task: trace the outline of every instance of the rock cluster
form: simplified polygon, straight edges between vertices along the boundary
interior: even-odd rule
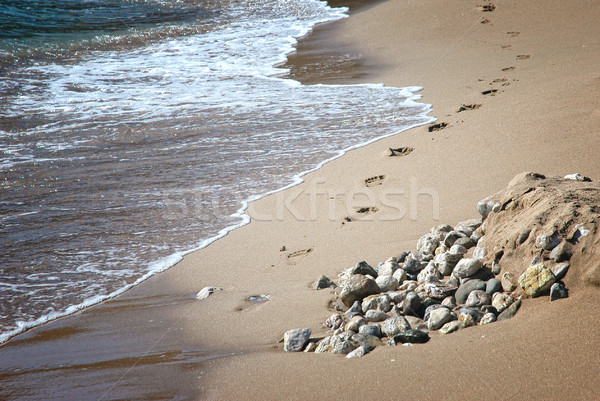
[[[350,358],[364,356],[377,346],[427,342],[434,333],[446,334],[477,325],[485,325],[512,318],[520,308],[523,298],[550,295],[550,301],[568,297],[568,291],[562,280],[570,266],[569,261],[574,253],[575,238],[589,235],[584,226],[578,225],[575,233],[567,238],[558,231],[544,232],[541,227],[518,228],[510,246],[499,247],[492,231],[487,226],[494,215],[505,213],[507,204],[486,198],[476,206],[481,218],[463,221],[454,226],[442,225],[433,228],[418,240],[415,251],[402,253],[397,257],[391,257],[374,267],[363,261],[339,274],[337,285],[324,276],[316,280],[334,288],[335,299],[330,304],[337,310],[324,323],[332,333],[327,337],[309,339],[305,329],[295,329],[285,334],[284,349],[309,352],[343,354]],[[503,259],[504,254],[519,246],[529,246],[535,256],[529,266],[515,265],[510,258]],[[300,340],[296,339],[298,332],[303,333]]]

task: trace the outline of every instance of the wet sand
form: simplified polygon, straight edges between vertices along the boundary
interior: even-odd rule
[[[380,347],[362,359],[348,360],[336,355],[284,353],[277,342],[288,329],[311,326],[316,336],[326,334],[321,324],[332,312],[326,307],[331,293],[310,289],[310,283],[323,273],[333,278],[342,270],[364,259],[372,265],[415,247],[417,239],[433,226],[477,217],[476,202],[504,187],[513,176],[525,170],[561,175],[578,172],[600,180],[599,92],[600,88],[600,5],[592,2],[497,2],[494,12],[482,12],[475,1],[387,0],[356,11],[349,19],[321,26],[300,45],[313,58],[332,49],[352,49],[351,58],[357,62],[338,77],[325,78],[324,82],[380,82],[394,86],[423,85],[423,101],[433,104],[432,115],[449,126],[433,133],[424,125],[351,152],[306,176],[303,184],[253,203],[248,211],[253,221],[116,299],[18,336],[0,349],[0,399],[141,399],[327,399],[332,397],[394,399],[596,399],[595,384],[600,373],[600,335],[595,308],[600,300],[600,289],[584,285],[577,277],[569,277],[570,298],[550,303],[547,298],[527,300],[513,319],[434,338],[426,345],[411,347]],[[209,284],[225,288],[198,302],[193,295]],[[407,156],[388,157],[388,148],[413,147]],[[273,300],[262,303],[248,302],[248,297],[267,293]],[[385,176],[380,185],[365,187],[365,178]],[[378,212],[366,215],[355,212],[358,207],[378,207]],[[461,105],[482,105],[476,109],[458,112]]]

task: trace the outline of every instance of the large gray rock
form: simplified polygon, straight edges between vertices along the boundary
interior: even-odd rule
[[[359,334],[366,334],[378,337],[382,337],[381,325],[379,324],[366,324],[368,325],[364,325],[359,328]]]
[[[351,340],[352,341],[360,346],[363,346],[370,350],[371,350],[382,344],[380,337],[375,336],[368,334],[359,333],[352,335]]]
[[[361,301],[367,296],[380,293],[380,289],[377,283],[372,279],[360,274],[354,274],[348,279],[341,292],[339,297],[344,304],[349,307],[356,301]]]
[[[572,257],[573,253],[573,247],[569,242],[563,241],[551,251],[549,257],[557,263],[568,261]]]
[[[469,258],[462,258],[457,264],[452,273],[453,276],[460,279],[470,277],[477,273],[482,267],[483,263],[479,259]]]
[[[417,246],[417,251],[427,255],[430,255],[434,253],[439,244],[439,240],[437,235],[432,233],[423,235],[418,241]]]
[[[336,330],[341,327],[344,323],[344,322],[342,318],[338,313],[334,313],[328,318],[327,318],[323,324],[331,330],[333,331]]]
[[[415,274],[419,272],[427,264],[423,260],[423,254],[411,252],[406,258],[404,263],[403,268],[407,273],[411,274]]]
[[[441,327],[452,319],[452,314],[450,310],[445,307],[441,307],[431,311],[428,321],[428,326],[429,330],[437,330],[441,328]]]
[[[462,254],[452,254],[449,252],[444,252],[444,253],[436,255],[433,260],[439,272],[443,276],[447,276],[451,274],[458,261],[462,258]]]
[[[332,336],[330,346],[330,352],[334,354],[340,354],[344,355],[348,354],[358,347],[358,344],[351,340],[351,337],[345,333],[343,333],[337,336]]]
[[[365,313],[370,310],[374,309],[379,310],[386,313],[392,309],[392,301],[390,297],[386,294],[381,294],[379,295],[372,295],[367,297],[363,299],[361,306],[363,312]]]
[[[360,328],[362,325],[366,325],[368,323],[366,319],[362,316],[358,315],[352,318],[346,325],[345,330],[347,331],[351,331],[357,333],[358,333]]]
[[[403,302],[403,313],[407,315],[411,315],[418,316],[419,311],[421,306],[421,300],[417,293],[413,292],[409,292],[406,296]]]
[[[503,291],[503,288],[501,283],[500,280],[495,279],[491,279],[487,282],[486,287],[486,293],[487,293],[491,296],[497,292],[499,292]]]
[[[550,269],[546,268],[543,263],[539,263],[528,268],[519,278],[519,284],[525,294],[531,297],[536,297],[547,293],[556,280],[556,278]]]
[[[351,339],[353,336],[347,333],[340,333],[342,334],[327,337],[320,342],[317,347],[314,353],[326,353],[343,354],[347,354],[351,352],[359,346],[359,344]]]
[[[462,283],[456,292],[455,295],[456,302],[459,304],[464,304],[468,297],[471,292],[476,290],[480,290],[484,291],[486,288],[486,283],[480,280],[473,279]]]
[[[443,300],[449,296],[452,296],[456,291],[458,287],[446,284],[436,283],[429,283],[425,285],[425,289],[428,297],[439,301]]]
[[[429,282],[438,282],[442,278],[442,274],[439,271],[435,263],[432,260],[417,276],[417,283],[421,284]]]
[[[411,327],[407,320],[404,317],[401,316],[390,318],[384,321],[381,325],[381,330],[384,335],[388,337],[392,337],[401,332],[410,329]]]
[[[311,333],[311,328],[302,328],[300,329],[295,329],[287,331],[284,335],[284,351],[295,352],[301,352],[309,341]]]
[[[372,322],[381,322],[389,318],[390,316],[383,312],[378,310],[369,310],[365,313],[365,317],[367,321]]]
[[[410,329],[397,334],[397,335],[392,338],[393,342],[397,344],[398,343],[424,343],[428,341],[430,337],[428,333],[417,329]]]
[[[489,294],[482,290],[475,290],[470,292],[467,298],[465,305],[468,307],[477,307],[479,308],[485,305],[490,305],[492,300]]]
[[[393,257],[389,257],[384,263],[380,265],[377,272],[378,272],[378,276],[393,276],[393,275],[400,266],[398,264]]]

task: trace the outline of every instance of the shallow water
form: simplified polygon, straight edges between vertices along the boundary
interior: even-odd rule
[[[113,296],[177,262],[184,253],[203,246],[249,220],[242,212],[247,200],[298,182],[300,174],[339,154],[344,150],[428,121],[429,106],[416,103],[415,88],[386,88],[380,85],[347,86],[303,85],[282,77],[287,71],[274,67],[283,61],[298,37],[306,33],[315,22],[340,18],[345,14],[314,0],[270,1],[196,1],[94,2],[74,0],[67,2],[35,2],[34,6],[47,11],[49,3],[80,12],[70,20],[38,27],[42,13],[35,12],[34,28],[12,26],[1,35],[0,126],[0,317],[0,342],[27,328]],[[84,11],[97,15],[87,21]],[[106,15],[123,12],[112,19]]]

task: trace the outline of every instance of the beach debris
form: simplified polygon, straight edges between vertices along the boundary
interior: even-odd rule
[[[568,297],[568,290],[563,282],[573,262],[589,264],[584,268],[576,267],[584,274],[575,277],[590,285],[600,285],[600,266],[591,258],[599,253],[590,240],[598,238],[596,221],[600,220],[600,214],[593,200],[600,199],[600,188],[591,188],[587,182],[524,172],[513,179],[506,190],[479,202],[476,209],[482,217],[460,222],[455,226],[439,225],[418,239],[415,251],[405,251],[380,263],[374,268],[364,260],[341,272],[339,285],[330,304],[341,309],[323,323],[334,334],[307,344],[310,351],[349,355],[348,358],[362,357],[377,346],[426,343],[433,332],[447,334],[477,326],[483,326],[514,317],[527,297],[537,297],[549,294],[550,301]],[[586,257],[573,257],[584,252]],[[582,186],[578,196],[577,184]]]
[[[200,300],[208,298],[211,295],[216,291],[221,291],[224,289],[220,287],[207,286],[200,290],[196,295],[196,299]]]
[[[312,332],[310,328],[302,328],[300,329],[295,329],[287,331],[284,335],[284,351],[293,352],[298,352],[303,351],[310,338]]]
[[[389,148],[389,157],[405,156],[409,154],[414,151],[414,148],[410,147],[402,147],[398,148]]]
[[[253,295],[248,297],[247,300],[248,302],[256,304],[267,302],[271,300],[273,298],[269,295],[265,294],[261,294],[259,295]]]
[[[591,182],[591,179],[588,177],[582,176],[582,175],[578,173],[573,173],[575,174],[569,174],[564,176],[564,179],[571,180],[580,181]]]

